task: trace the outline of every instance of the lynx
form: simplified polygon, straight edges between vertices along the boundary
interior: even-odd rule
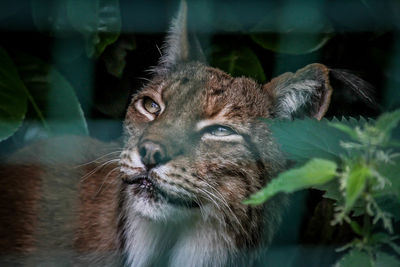
[[[0,169],[0,246],[3,263],[21,263],[27,265],[78,265],[103,266],[116,265],[139,266],[249,266],[258,256],[260,249],[267,246],[277,228],[285,201],[284,196],[278,196],[263,206],[250,206],[242,204],[243,200],[259,190],[287,166],[285,157],[273,139],[266,123],[258,118],[292,118],[300,116],[322,118],[328,107],[332,90],[329,79],[330,69],[320,64],[311,64],[293,73],[286,73],[262,85],[247,77],[234,78],[220,70],[192,59],[193,48],[189,45],[186,24],[186,3],[182,2],[177,18],[173,21],[159,65],[154,68],[154,77],[141,91],[134,95],[127,111],[124,125],[125,139],[123,144],[107,144],[86,137],[64,137],[43,141],[17,152]]]

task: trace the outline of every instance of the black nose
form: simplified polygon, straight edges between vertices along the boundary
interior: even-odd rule
[[[166,155],[164,150],[160,144],[155,143],[151,141],[146,141],[142,143],[141,143],[139,147],[139,153],[142,161],[145,166],[149,169],[153,168],[155,166],[167,161]]]

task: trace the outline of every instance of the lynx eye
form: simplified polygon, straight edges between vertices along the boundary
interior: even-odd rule
[[[209,120],[202,120],[197,123],[196,128],[199,133],[201,137],[201,140],[206,142],[210,141],[221,142],[234,142],[239,143],[243,141],[243,136],[234,128],[221,124],[211,124],[216,122],[215,121]]]
[[[143,100],[143,106],[146,111],[152,114],[158,115],[161,109],[159,105],[152,99],[149,97],[145,97]]]
[[[218,125],[210,128],[208,132],[213,135],[216,136],[220,136],[220,137],[224,136],[228,136],[236,133],[235,132],[235,131],[230,128],[225,126]]]

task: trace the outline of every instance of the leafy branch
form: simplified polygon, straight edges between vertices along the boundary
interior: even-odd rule
[[[334,199],[336,203],[334,216],[331,222],[332,225],[347,223],[358,237],[338,251],[352,249],[335,266],[350,266],[352,262],[365,262],[369,266],[376,266],[388,262],[395,262],[400,265],[399,258],[385,253],[381,250],[381,246],[388,246],[394,252],[400,255],[400,250],[396,242],[397,238],[394,234],[393,221],[399,219],[396,213],[400,206],[400,184],[398,175],[400,163],[398,150],[399,144],[392,138],[393,132],[400,120],[400,111],[382,114],[376,121],[363,119],[358,120],[350,119],[317,121],[310,119],[290,121],[268,121],[273,134],[290,159],[294,160],[303,165],[284,172],[270,182],[267,186],[243,202],[252,206],[261,204],[280,192],[288,193],[307,188],[314,188],[326,191],[324,197]],[[355,218],[361,215],[363,219],[361,224]]]

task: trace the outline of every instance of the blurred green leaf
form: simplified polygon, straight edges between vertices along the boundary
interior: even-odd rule
[[[388,244],[400,257],[400,246],[393,242],[388,242]]]
[[[121,18],[119,4],[119,0],[93,0],[89,1],[73,0],[67,0],[66,4],[68,17],[72,26],[79,32],[83,34],[87,42],[87,50],[88,56],[99,56],[109,44],[113,43],[118,39],[121,28]]]
[[[381,194],[386,195],[390,194],[396,196],[396,197],[400,202],[400,158],[397,158],[392,162],[384,164],[380,164],[377,166],[377,170],[381,175],[389,180],[391,184],[387,186],[386,185],[383,189],[378,192]]]
[[[332,122],[330,125],[335,128],[341,130],[341,131],[346,133],[355,140],[357,140],[357,136],[358,137],[356,132],[353,128],[346,125],[342,123],[337,123]]]
[[[359,235],[362,235],[363,234],[361,226],[355,221],[351,221],[350,225],[353,231]]]
[[[391,238],[391,236],[384,232],[379,232],[372,234],[370,238],[369,242],[374,245],[386,243],[390,242]]]
[[[375,246],[378,247],[382,246],[383,245],[388,245],[393,251],[399,255],[400,255],[400,246],[395,243],[394,240],[398,239],[400,237],[395,237],[384,232],[380,232],[373,234],[370,238],[370,243]]]
[[[102,57],[105,63],[108,72],[118,78],[122,76],[126,63],[126,58],[128,51],[134,50],[136,47],[136,42],[134,37],[124,37],[126,38],[121,38],[109,47],[105,52]]]
[[[266,78],[261,64],[258,58],[254,52],[250,48],[246,47],[236,48],[224,47],[214,47],[211,56],[211,65],[219,68],[225,71],[233,76],[248,76],[253,78],[261,82],[265,82]]]
[[[327,19],[321,13],[316,6],[292,4],[283,7],[274,9],[267,13],[262,21],[251,30],[251,38],[258,44],[264,48],[279,53],[292,54],[296,55],[310,53],[315,51],[322,47],[332,37],[333,28]]]
[[[345,184],[346,182],[345,201],[345,208],[348,210],[352,208],[355,202],[363,191],[366,185],[366,181],[369,176],[371,175],[370,170],[368,167],[362,164],[354,164],[351,168],[348,177],[344,178]]]
[[[88,131],[85,118],[79,102],[71,85],[61,74],[52,67],[35,57],[25,54],[20,53],[15,56],[15,61],[22,80],[31,95],[31,103],[33,107],[28,114],[32,118],[39,118],[50,134],[68,134],[87,135]]]
[[[287,155],[290,159],[294,160],[300,164],[305,162],[312,158],[321,158],[339,162],[341,155],[345,155],[347,152],[340,144],[341,141],[351,141],[350,137],[347,134],[340,130],[331,126],[328,120],[324,119],[320,121],[313,119],[307,118],[305,119],[296,119],[292,121],[288,120],[265,120],[269,127],[273,136],[281,146],[281,148]],[[340,123],[350,126],[357,125],[363,121],[349,120],[343,118]],[[339,122],[339,120],[335,119],[331,122]]]
[[[262,204],[277,193],[282,192],[290,193],[299,190],[307,188],[314,185],[323,184],[335,178],[337,166],[335,162],[317,158],[311,160],[302,167],[291,169],[282,173],[276,178],[271,181],[264,189],[252,195],[249,199],[242,203],[255,205]]]
[[[336,179],[320,185],[314,185],[313,188],[316,189],[323,191],[325,191],[325,192],[323,196],[324,198],[328,198],[336,201],[340,203],[342,201],[343,197],[343,196],[339,189],[340,188],[339,181]]]
[[[19,76],[15,66],[12,60],[4,49],[0,46],[0,142],[14,134],[21,125],[26,113],[27,107],[27,100],[26,89]]]
[[[73,0],[57,0],[51,1],[31,0],[33,22],[40,31],[48,32],[57,37],[67,37],[78,32],[86,39],[86,48],[88,56],[99,56],[109,44],[111,44],[117,40],[119,36],[121,28],[121,17],[120,13],[119,0],[93,0],[89,1]]]
[[[389,135],[392,130],[397,126],[400,120],[400,110],[398,110],[396,111],[382,114],[379,117],[376,121],[375,127],[377,128],[386,134],[388,134]]]
[[[341,258],[334,266],[337,267],[372,267],[374,266],[369,256],[366,252],[361,251],[357,249],[353,249],[348,253]]]
[[[74,31],[70,23],[66,10],[66,0],[55,0],[49,1],[35,0],[31,0],[32,14],[32,18],[35,25],[40,31],[48,33],[54,36],[63,38],[71,35]]]
[[[383,252],[378,252],[376,255],[375,267],[398,267],[400,266],[400,262],[399,258],[396,257]]]
[[[252,33],[251,36],[252,40],[264,48],[272,51],[278,53],[289,54],[294,55],[298,55],[311,53],[318,50],[326,44],[331,38],[331,34],[320,34],[316,35],[308,34],[284,33],[279,34],[275,33]]]
[[[379,190],[378,193],[374,193],[372,194],[377,204],[382,210],[384,212],[390,213],[393,217],[392,218],[396,221],[400,220],[400,200],[395,198],[393,195],[388,195],[387,191],[381,190]],[[353,218],[354,217],[356,217],[361,216],[365,214],[365,202],[361,200],[363,199],[358,199],[354,204],[352,208],[351,209]]]

